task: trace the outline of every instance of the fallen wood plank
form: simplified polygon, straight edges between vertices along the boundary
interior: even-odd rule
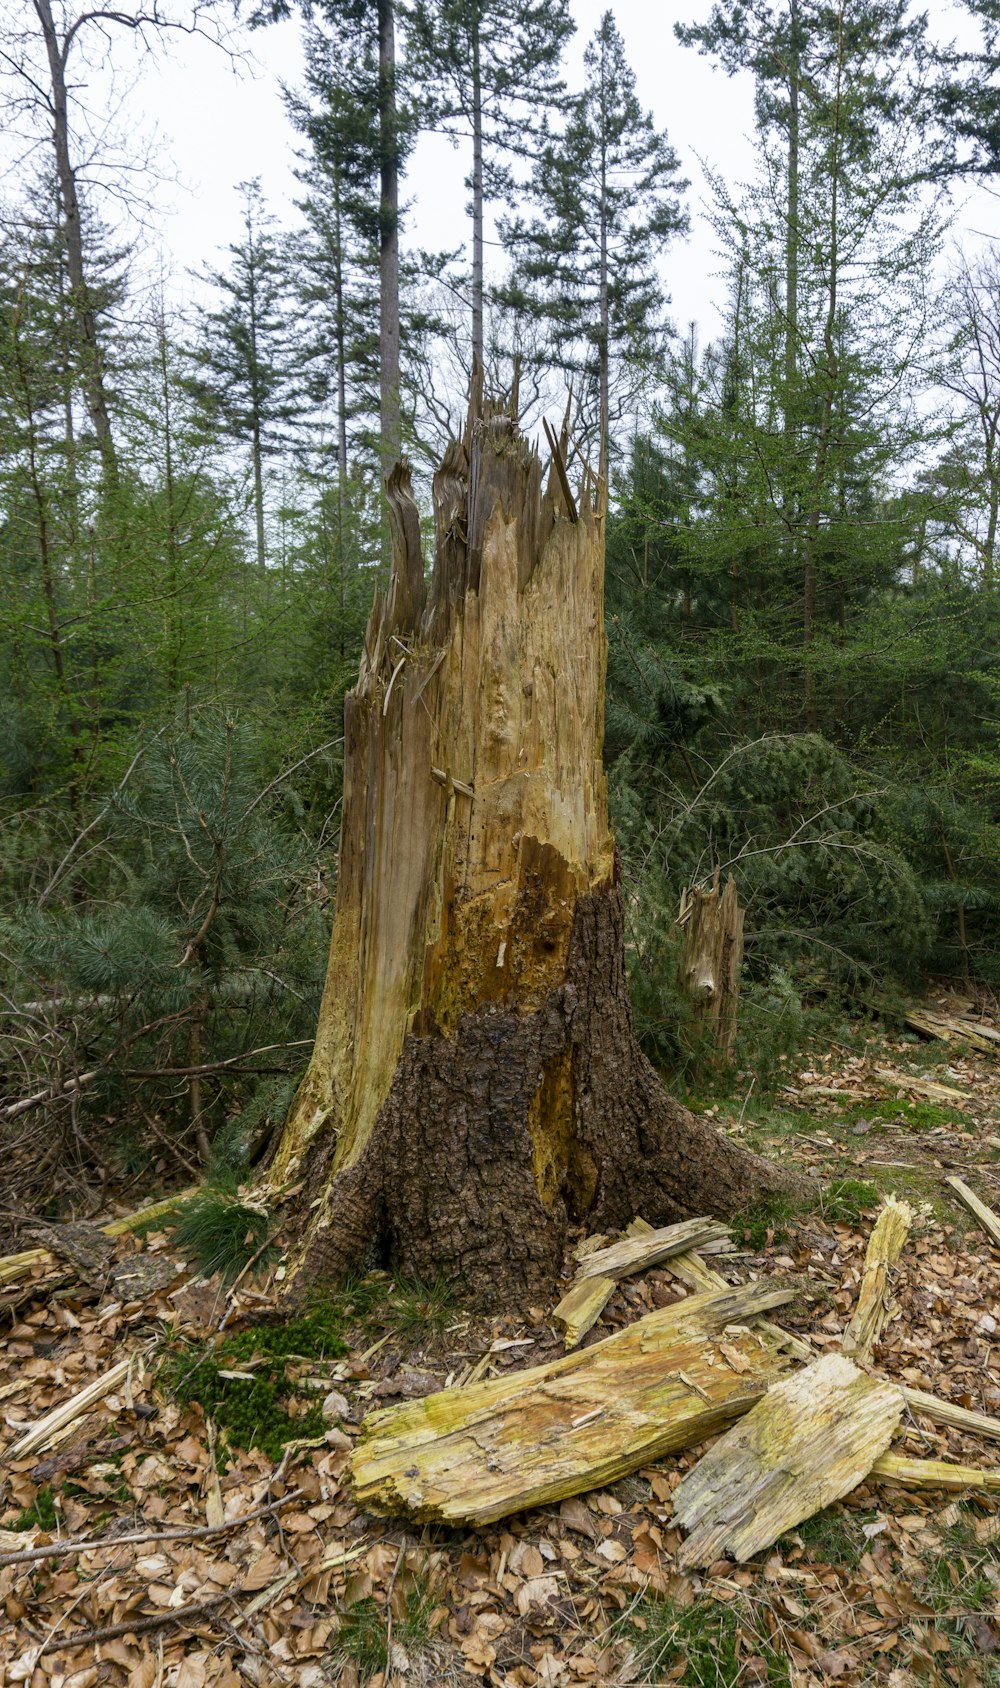
[[[70,1399],[51,1411],[4,1451],[2,1456],[5,1462],[15,1461],[46,1448],[57,1435],[72,1424],[125,1380],[137,1356],[132,1354],[103,1373]]]
[[[690,1297],[651,1314],[588,1349],[515,1375],[438,1393],[369,1415],[349,1463],[358,1504],[378,1512],[408,1512],[414,1519],[479,1525],[610,1482],[668,1453],[702,1440],[745,1411],[789,1366],[773,1340],[752,1329],[720,1339],[747,1367],[741,1372],[726,1357],[715,1334],[793,1298],[795,1290],[760,1282]]]
[[[973,1099],[970,1093],[961,1090],[890,1069],[876,1069],[874,1077],[883,1085],[899,1090],[904,1090],[928,1100],[950,1104],[964,1112],[964,1104],[970,1104]]]
[[[988,1493],[1000,1493],[1000,1471],[969,1467],[935,1460],[912,1458],[886,1453],[876,1460],[871,1469],[870,1476],[906,1487],[943,1489],[951,1491],[977,1490]]]
[[[41,1267],[45,1270],[58,1267],[59,1263],[54,1255],[44,1248],[37,1247],[0,1258],[0,1286],[21,1281],[30,1276],[36,1267]]]
[[[1000,1219],[994,1211],[988,1207],[960,1177],[950,1175],[945,1181],[966,1208],[973,1213],[994,1243],[1000,1246]]]
[[[983,1053],[995,1053],[1000,1044],[1000,1032],[994,1029],[959,1016],[946,1015],[935,1010],[924,1008],[911,1010],[905,1017],[906,1026],[929,1038],[950,1042],[957,1039],[967,1042],[971,1047]]]
[[[728,1236],[728,1227],[723,1221],[707,1218],[696,1218],[671,1226],[630,1237],[626,1236],[613,1245],[586,1255],[580,1262],[580,1276],[618,1278],[635,1274],[661,1262],[672,1256]]]
[[[553,1321],[562,1330],[566,1350],[573,1349],[596,1322],[617,1286],[615,1277],[585,1276],[575,1281],[553,1311]]]
[[[1000,1419],[976,1412],[912,1387],[901,1386],[904,1399],[913,1412],[943,1426],[963,1431],[1000,1442]]]
[[[891,1270],[899,1259],[912,1223],[912,1211],[907,1203],[890,1196],[886,1200],[869,1238],[857,1304],[842,1341],[842,1352],[864,1363],[868,1362],[893,1309],[891,1295]]]
[[[615,1289],[617,1280],[614,1276],[590,1276],[582,1267],[572,1286],[553,1311],[553,1320],[562,1330],[567,1351],[575,1347],[596,1322]],[[654,1227],[637,1215],[623,1234],[627,1239],[650,1235]],[[585,1244],[578,1249],[578,1259],[584,1260],[597,1250],[586,1248]]]
[[[904,1409],[899,1388],[862,1372],[843,1354],[827,1354],[796,1374],[777,1382],[744,1419],[717,1440],[702,1460],[687,1474],[673,1496],[674,1521],[689,1532],[677,1558],[681,1568],[707,1565],[727,1554],[742,1562],[770,1546],[781,1534],[857,1487],[887,1447]]]

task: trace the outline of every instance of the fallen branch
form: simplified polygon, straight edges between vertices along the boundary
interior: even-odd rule
[[[73,1423],[95,1404],[101,1400],[125,1379],[137,1356],[131,1354],[33,1425],[21,1438],[4,1450],[3,1457],[6,1462],[16,1461],[45,1448],[55,1434]]]
[[[690,1297],[648,1315],[583,1352],[508,1377],[441,1391],[415,1402],[369,1415],[349,1462],[358,1504],[378,1511],[407,1512],[419,1520],[480,1524],[609,1483],[664,1455],[703,1440],[746,1411],[788,1367],[776,1343],[754,1328],[716,1333],[794,1298],[796,1290],[762,1281]]]
[[[885,1453],[871,1467],[870,1476],[897,1483],[905,1487],[926,1488],[941,1488],[954,1491],[976,1489],[989,1493],[1000,1493],[1000,1471],[968,1467],[935,1460],[912,1458]]]
[[[117,1624],[77,1632],[61,1640],[54,1638],[42,1644],[35,1655],[36,1660],[48,1653],[73,1650],[84,1647],[91,1647],[124,1637],[144,1635],[176,1623],[187,1624],[193,1619],[209,1615],[219,1606],[235,1598],[232,1590],[193,1604],[144,1617],[128,1619]]]
[[[696,1218],[657,1230],[650,1230],[622,1238],[618,1243],[585,1255],[579,1267],[579,1278],[605,1277],[616,1278],[633,1275],[666,1260],[671,1256],[691,1250],[728,1236],[728,1228],[725,1223],[709,1218]]]
[[[993,1210],[988,1207],[960,1177],[950,1176],[945,1181],[966,1208],[972,1212],[995,1244],[1000,1247],[1000,1219]]]
[[[9,1566],[33,1563],[47,1559],[120,1548],[154,1541],[158,1543],[173,1541],[203,1539],[228,1533],[262,1517],[276,1512],[302,1496],[303,1489],[294,1489],[278,1500],[258,1507],[220,1524],[144,1531],[100,1538],[79,1538],[54,1542],[47,1545],[0,1555],[0,1570]]]
[[[972,1101],[971,1095],[967,1092],[942,1084],[890,1069],[875,1069],[875,1077],[886,1087],[907,1091],[931,1101],[949,1104],[958,1107],[961,1111],[965,1111],[964,1105]]]
[[[1000,1419],[973,1411],[909,1386],[901,1386],[904,1399],[913,1412],[943,1426],[982,1436],[988,1439],[1000,1441]]]

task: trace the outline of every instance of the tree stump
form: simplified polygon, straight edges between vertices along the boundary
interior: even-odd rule
[[[345,774],[339,878],[328,974],[313,1054],[269,1172],[275,1183],[302,1182],[302,1229],[293,1278],[300,1287],[334,1279],[367,1256],[425,1280],[441,1275],[484,1304],[548,1292],[561,1262],[567,1221],[585,1218],[590,1227],[623,1226],[639,1211],[654,1224],[744,1208],[766,1193],[803,1182],[747,1152],[668,1097],[636,1042],[624,964],[623,914],[602,758],[606,642],[603,624],[604,503],[589,470],[575,498],[566,475],[566,442],[556,442],[547,486],[538,456],[508,413],[486,406],[448,448],[433,483],[436,549],[432,579],[426,584],[418,513],[406,465],[396,465],[387,484],[394,529],[394,572],[385,602],[375,598],[357,685],[345,704]]]
[[[685,934],[679,972],[681,988],[693,1003],[695,1028],[707,1036],[720,1062],[730,1063],[737,1030],[745,912],[740,905],[735,880],[729,874],[724,889],[720,890],[720,874],[717,868],[708,890],[696,886],[683,893],[678,918]]]

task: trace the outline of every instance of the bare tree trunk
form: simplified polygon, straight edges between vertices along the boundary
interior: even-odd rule
[[[45,42],[51,88],[50,112],[73,310],[81,347],[84,376],[85,402],[98,444],[106,482],[111,486],[118,482],[118,465],[104,383],[104,361],[84,262],[81,214],[75,172],[70,155],[68,106],[65,70],[65,46],[60,45],[49,0],[32,0]]]
[[[398,117],[396,99],[394,0],[378,0],[379,66],[380,219],[380,425],[383,474],[387,476],[401,449],[400,376],[398,149]]]
[[[472,312],[472,344],[473,364],[484,365],[484,195],[483,168],[483,117],[479,19],[474,19],[472,48],[473,140],[472,203],[473,215]]]
[[[624,1225],[639,1211],[652,1222],[744,1207],[760,1193],[802,1182],[750,1154],[667,1096],[636,1042],[625,973],[623,915],[602,759],[606,641],[603,626],[604,508],[591,502],[592,474],[573,496],[560,459],[543,489],[541,464],[510,415],[486,409],[449,448],[433,483],[437,542],[433,583],[426,589],[419,518],[402,465],[389,478],[396,561],[388,597],[373,607],[359,679],[345,706],[345,784],[336,917],[315,1050],[268,1175],[277,1185],[304,1179],[311,1193],[293,1279],[299,1290],[342,1274],[374,1245],[386,1261],[415,1276],[442,1274],[477,1299],[494,1302],[551,1288],[570,1219]]]

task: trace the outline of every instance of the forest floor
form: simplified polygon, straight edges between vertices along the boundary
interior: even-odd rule
[[[779,1685],[1000,1685],[1000,1501],[866,1483],[743,1567],[724,1560],[695,1575],[675,1570],[670,1494],[703,1449],[667,1459],[609,1487],[478,1530],[449,1530],[358,1512],[343,1476],[364,1413],[454,1383],[542,1363],[562,1352],[546,1307],[486,1320],[464,1314],[441,1293],[371,1275],[290,1332],[248,1331],[226,1315],[263,1319],[276,1296],[278,1264],[235,1292],[196,1277],[167,1229],[120,1239],[114,1271],[51,1270],[0,1292],[0,1480],[0,1682],[40,1688],[236,1688],[236,1684],[403,1688],[482,1681],[496,1685]],[[866,1243],[882,1193],[908,1197],[916,1213],[895,1286],[899,1309],[875,1355],[881,1373],[985,1413],[1000,1415],[1000,1255],[943,1181],[958,1171],[990,1205],[1000,1206],[1000,1060],[959,1054],[953,1045],[859,1036],[859,1041],[790,1067],[781,1105],[762,1114],[750,1104],[721,1121],[755,1146],[812,1168],[828,1192],[812,1213],[743,1215],[734,1228],[735,1250],[712,1261],[733,1282],[795,1269],[810,1287],[783,1324],[807,1332],[818,1352],[838,1346],[855,1299]],[[621,1284],[587,1343],[684,1293],[664,1266]],[[1000,1449],[910,1420],[896,1451],[1000,1468]],[[111,1371],[111,1392],[33,1453],[11,1459],[10,1448],[32,1423]],[[911,1092],[930,1079],[970,1098],[944,1108]],[[89,1545],[24,1561],[26,1551],[80,1538]]]

